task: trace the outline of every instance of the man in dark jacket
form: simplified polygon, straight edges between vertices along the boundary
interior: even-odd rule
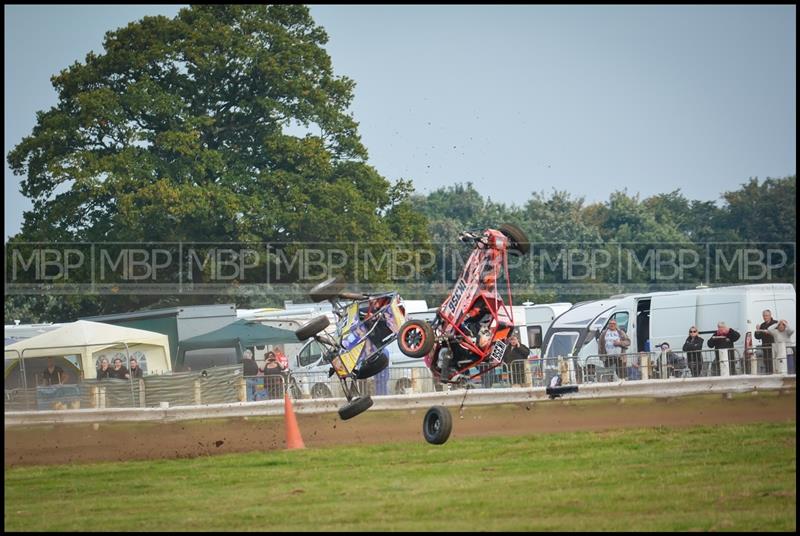
[[[719,363],[720,358],[723,357],[730,363],[732,356],[730,352],[721,353],[720,350],[727,349],[732,349],[734,346],[734,342],[740,338],[740,334],[733,329],[728,327],[724,322],[719,322],[717,331],[708,340],[708,346],[717,350],[717,362]]]
[[[503,360],[509,368],[512,376],[511,380],[513,384],[524,384],[524,371],[527,366],[527,361],[530,351],[528,347],[520,343],[519,337],[516,333],[512,333],[508,339],[508,344],[504,353]],[[518,364],[511,366],[514,361],[524,361],[523,365]]]
[[[689,366],[693,377],[697,377],[700,376],[702,361],[702,351],[704,339],[700,336],[696,326],[692,326],[689,331],[689,335],[683,345],[682,350],[686,353]]]
[[[754,333],[754,337],[761,341],[761,349],[764,362],[765,372],[767,374],[773,374],[772,344],[774,343],[774,339],[769,330],[770,327],[778,323],[772,316],[771,311],[767,309],[762,312],[763,323],[758,326]]]

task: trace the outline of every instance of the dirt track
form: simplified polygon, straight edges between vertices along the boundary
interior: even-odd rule
[[[65,425],[5,430],[5,467],[27,465],[165,458],[181,458],[215,454],[283,449],[286,443],[282,417],[196,421],[166,424],[124,424],[102,425],[95,431],[91,425]],[[768,393],[738,395],[728,401],[719,395],[665,400],[626,399],[623,404],[616,401],[550,401],[527,405],[466,407],[461,419],[457,408],[452,408],[454,424],[450,442],[468,437],[500,435],[515,435],[584,430],[602,430],[627,427],[680,426],[758,422],[796,421],[796,392],[786,394]],[[316,415],[297,415],[306,448],[325,447],[333,445],[423,441],[421,432],[422,410],[402,411],[369,411],[349,421],[341,421],[336,414]]]

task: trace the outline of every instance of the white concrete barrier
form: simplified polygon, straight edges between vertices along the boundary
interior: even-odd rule
[[[5,428],[39,425],[116,422],[169,422],[186,420],[270,416],[282,415],[284,410],[283,399],[268,401],[202,405],[141,408],[122,408],[5,412]],[[739,376],[690,378],[662,380],[623,381],[580,385],[577,393],[563,395],[557,400],[571,400],[638,397],[645,398],[665,398],[716,393],[740,393],[764,390],[796,390],[796,375],[741,375]],[[426,409],[433,405],[456,406],[472,406],[515,403],[550,402],[544,387],[529,388],[471,389],[466,395],[464,390],[406,395],[392,395],[373,397],[374,406],[368,411]],[[342,398],[325,399],[297,400],[292,403],[297,414],[334,413],[346,401]]]

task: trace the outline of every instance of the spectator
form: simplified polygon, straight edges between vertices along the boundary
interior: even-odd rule
[[[243,375],[246,381],[247,393],[247,401],[254,401],[259,381],[257,377],[259,373],[259,368],[254,358],[253,352],[249,349],[246,349],[243,354]]]
[[[608,323],[608,327],[599,335],[598,346],[599,352],[605,367],[613,367],[616,376],[620,377],[622,372],[621,367],[623,366],[622,357],[625,353],[625,349],[629,347],[631,343],[629,338],[622,329],[617,327],[617,321],[612,318]]]
[[[117,357],[114,361],[114,367],[111,371],[109,377],[122,380],[130,378],[127,368],[123,366],[121,358]]]
[[[280,365],[283,370],[286,370],[288,367],[288,358],[284,353],[282,348],[279,344],[273,347],[273,352],[279,365]]]
[[[775,342],[773,344],[773,359],[777,359],[780,373],[791,373],[794,369],[793,361],[787,353],[787,346],[793,341],[791,341],[794,330],[790,328],[786,320],[780,320],[777,324],[770,327],[769,330]]]
[[[64,371],[60,367],[55,365],[54,358],[48,356],[47,361],[47,367],[43,373],[43,381],[44,385],[59,385],[64,383]]]
[[[263,370],[266,392],[269,399],[281,398],[283,394],[283,374],[284,370],[278,361],[274,352],[270,351],[265,356],[265,362]]]
[[[142,369],[138,366],[138,362],[135,357],[131,357],[130,362],[130,368],[129,373],[130,377],[137,379],[142,378],[143,374]]]
[[[771,326],[775,326],[778,322],[773,318],[770,310],[767,309],[762,312],[763,323],[759,324],[754,333],[754,337],[761,341],[761,349],[764,365],[764,370],[765,374],[773,374],[772,345],[775,341],[769,330]]]
[[[390,367],[387,367],[380,372],[375,375],[375,393],[377,396],[384,395],[388,395],[388,385],[390,374]],[[383,353],[388,356],[388,349],[384,348]]]
[[[678,354],[672,351],[668,342],[662,342],[660,346],[661,351],[665,356],[666,363],[668,370],[673,372],[669,375],[684,375],[684,371],[688,368],[686,357]]]
[[[736,331],[725,324],[725,322],[719,322],[717,331],[709,339],[707,343],[710,348],[715,348],[717,351],[717,360],[719,360],[723,355],[725,359],[730,359],[730,354],[726,350],[734,348],[734,342],[740,338],[740,334]],[[721,353],[720,350],[725,350],[725,353]]]
[[[100,362],[100,366],[97,370],[97,379],[100,380],[113,377],[111,375],[111,369],[109,366],[109,362],[107,358],[103,357]]]
[[[641,370],[640,368],[642,363],[646,363],[646,360],[650,358],[648,352],[642,352],[639,354],[633,353],[625,356],[624,358],[626,363],[626,376],[627,380],[641,380]]]
[[[775,343],[790,343],[794,330],[790,328],[786,320],[781,320],[769,328],[769,331]]]
[[[692,376],[700,376],[702,364],[702,351],[704,339],[699,336],[699,332],[696,326],[691,326],[689,330],[689,334],[683,345],[682,350],[687,353],[687,359]]]
[[[503,360],[508,367],[511,374],[511,381],[512,385],[516,384],[521,385],[525,383],[525,369],[528,365],[528,357],[530,353],[530,349],[526,346],[520,343],[518,333],[512,332],[508,339],[508,345],[503,356]],[[511,364],[518,360],[522,363]]]

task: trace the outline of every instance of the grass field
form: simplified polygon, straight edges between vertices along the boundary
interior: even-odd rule
[[[228,455],[188,459],[6,469],[4,530],[131,531],[227,531],[502,530],[681,531],[685,530],[788,531],[796,530],[796,423],[694,427],[678,429],[661,428],[463,439],[437,447],[418,442]]]

